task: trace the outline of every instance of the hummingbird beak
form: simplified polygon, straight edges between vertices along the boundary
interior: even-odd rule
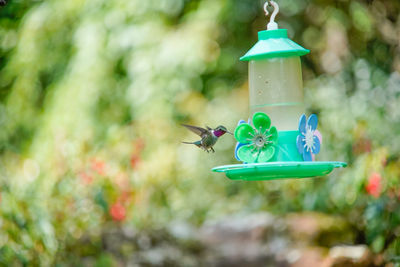
[[[229,131],[227,131],[227,133],[232,135],[234,134]]]

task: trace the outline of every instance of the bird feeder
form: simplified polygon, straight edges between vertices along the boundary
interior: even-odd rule
[[[212,171],[219,172],[224,172],[228,178],[235,180],[267,180],[283,178],[301,178],[328,175],[334,168],[347,166],[345,162],[315,161],[315,155],[319,153],[322,143],[322,136],[317,129],[318,119],[316,115],[312,114],[307,118],[305,114],[301,65],[300,57],[311,52],[288,38],[287,29],[278,29],[278,24],[274,21],[279,9],[278,5],[273,1],[267,1],[264,6],[264,12],[268,15],[267,5],[271,4],[275,8],[266,30],[258,32],[258,41],[240,60],[249,62],[249,101],[250,119],[247,121],[241,120],[235,130],[235,137],[238,142],[235,149],[235,156],[242,164],[229,165],[216,167]]]

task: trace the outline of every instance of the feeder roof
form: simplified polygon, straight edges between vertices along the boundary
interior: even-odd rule
[[[294,42],[288,38],[286,29],[279,29],[275,30],[267,30],[258,32],[258,42],[244,55],[239,59],[243,61],[258,60],[270,58],[285,57],[298,56],[302,56],[309,53],[311,51],[304,48]]]

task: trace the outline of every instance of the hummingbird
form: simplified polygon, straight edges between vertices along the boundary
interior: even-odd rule
[[[188,144],[193,144],[200,148],[201,148],[209,153],[210,149],[214,154],[215,150],[213,148],[213,147],[221,136],[222,136],[226,133],[233,134],[227,130],[227,128],[221,125],[213,129],[207,126],[206,125],[206,129],[201,127],[183,124],[181,125],[185,127],[188,129],[201,137],[201,140],[193,142],[183,142],[181,143]]]

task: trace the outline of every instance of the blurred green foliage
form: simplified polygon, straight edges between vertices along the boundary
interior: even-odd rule
[[[399,50],[400,2],[396,0],[358,1],[330,0],[278,1],[281,11],[277,20],[281,28],[287,28],[291,38],[312,51],[302,60],[308,110],[319,115],[324,150],[319,159],[342,160],[350,163],[348,168],[321,179],[288,180],[268,182],[233,182],[209,171],[214,166],[235,162],[233,155],[234,139],[226,137],[217,144],[215,154],[209,154],[179,143],[195,137],[180,127],[180,123],[215,126],[222,123],[232,130],[239,119],[247,118],[247,64],[237,60],[255,43],[257,31],[264,29],[267,22],[262,11],[262,1],[246,0],[98,0],[44,1],[14,0],[0,10],[0,152],[1,204],[0,262],[5,265],[17,264],[48,265],[58,262],[71,263],[74,252],[68,249],[84,236],[94,245],[89,249],[80,251],[80,257],[98,254],[101,248],[99,234],[103,229],[114,225],[129,224],[139,228],[163,227],[176,220],[185,220],[195,224],[230,213],[249,213],[261,210],[283,213],[294,211],[315,210],[341,216],[350,223],[359,243],[366,243],[376,252],[383,252],[387,260],[400,253],[400,181],[400,55]],[[101,266],[111,265],[113,260],[106,254],[99,254],[96,262]]]

